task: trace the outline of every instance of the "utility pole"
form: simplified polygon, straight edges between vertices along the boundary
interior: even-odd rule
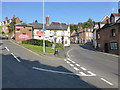
[[[43,40],[43,52],[45,52],[45,33],[44,31]],[[42,14],[43,18],[43,32],[45,28],[44,23],[44,0],[43,1],[43,16]]]

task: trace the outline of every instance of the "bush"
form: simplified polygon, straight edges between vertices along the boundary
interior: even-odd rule
[[[27,44],[39,46],[43,46],[43,40],[31,39],[27,40],[22,41],[22,44]],[[53,43],[49,41],[45,41],[46,48],[47,47],[52,47],[52,44],[55,44],[56,46],[56,48],[61,49],[63,49],[63,45],[59,43]]]
[[[22,41],[22,44],[27,44],[39,46],[43,46],[43,40],[31,39],[27,40]],[[51,47],[52,46],[52,42],[48,41],[45,41],[45,45],[48,47]]]

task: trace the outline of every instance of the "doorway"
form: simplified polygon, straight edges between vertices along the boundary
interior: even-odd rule
[[[105,43],[104,48],[105,52],[108,53],[109,53],[109,44],[107,43]]]

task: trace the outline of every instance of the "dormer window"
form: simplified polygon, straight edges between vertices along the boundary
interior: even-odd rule
[[[112,16],[111,19],[111,23],[115,23],[115,17]]]

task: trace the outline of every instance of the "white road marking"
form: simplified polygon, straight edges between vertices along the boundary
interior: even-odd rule
[[[73,68],[77,71],[78,71],[80,70],[76,67]]]
[[[96,75],[88,75],[83,72],[78,72],[80,73],[76,75],[81,76],[83,76],[92,77]]]
[[[114,85],[112,83],[108,81],[103,78],[100,79],[102,80],[110,85]]]
[[[93,76],[95,76],[97,75],[93,73],[90,71],[86,71]]]
[[[86,71],[87,69],[83,67],[81,67],[81,69]]]
[[[68,64],[71,62],[67,61]]]
[[[11,54],[18,62],[22,62],[12,53]]]
[[[67,61],[65,58],[64,61]]]
[[[75,65],[79,67],[81,65],[77,64]]]
[[[72,61],[70,62],[74,63],[76,62]]]
[[[73,75],[77,75],[73,73],[64,72],[51,70],[41,68],[35,67],[31,67],[34,69],[42,71],[55,73],[64,74]]]
[[[67,58],[69,61],[73,61],[71,59]]]
[[[7,48],[9,47],[5,47],[7,51],[11,51]]]
[[[86,76],[86,74],[82,72],[79,72],[80,74]]]
[[[68,58],[67,59],[73,63],[76,63],[74,61]]]
[[[73,67],[75,65],[72,64],[68,64]]]

